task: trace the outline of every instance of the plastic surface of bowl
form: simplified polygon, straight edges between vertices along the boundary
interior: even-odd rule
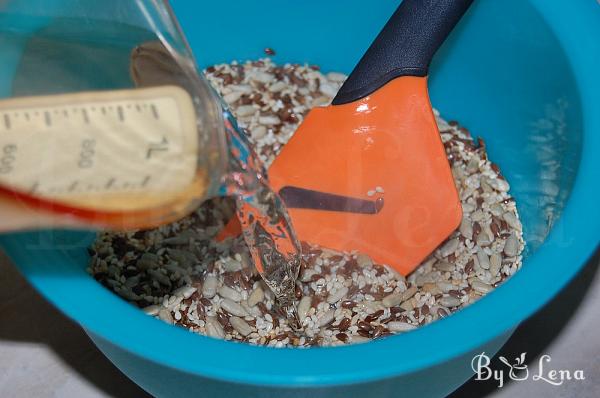
[[[301,350],[254,347],[198,336],[150,318],[96,283],[85,271],[88,256],[84,248],[93,240],[93,234],[50,231],[2,236],[0,242],[20,270],[47,299],[85,328],[105,354],[132,379],[156,396],[222,396],[259,397],[312,395],[325,397],[404,396],[434,397],[447,395],[470,377],[473,353],[495,353],[518,324],[546,303],[575,275],[598,244],[600,233],[600,214],[597,205],[600,194],[600,111],[600,75],[596,70],[600,60],[600,5],[592,0],[567,3],[560,0],[477,0],[435,59],[430,84],[432,103],[448,118],[459,120],[487,142],[491,159],[500,166],[507,177],[517,201],[529,245],[522,269],[503,285],[473,305],[449,317],[415,331],[369,343],[346,347]],[[366,9],[363,1],[356,0],[294,3],[271,0],[261,2],[229,1],[227,10],[218,2],[171,1],[200,65],[259,58],[266,46],[276,49],[275,62],[306,62],[320,65],[324,71],[337,70],[348,72],[397,4],[392,0]],[[0,96],[9,96],[14,68],[19,58],[19,48],[0,42]]]

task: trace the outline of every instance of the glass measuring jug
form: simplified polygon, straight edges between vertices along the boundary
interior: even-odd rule
[[[195,209],[207,198],[225,194],[236,196],[237,210],[255,266],[290,317],[296,318],[293,292],[300,264],[300,248],[282,201],[268,186],[264,171],[234,119],[198,71],[184,37],[166,3],[153,0],[93,2],[68,1],[44,2],[15,0],[9,3],[0,16],[0,50],[9,53],[18,48],[12,83],[0,103],[0,215],[5,216],[0,228],[9,229],[51,226],[90,226],[114,229],[135,229],[155,226],[181,218]]]

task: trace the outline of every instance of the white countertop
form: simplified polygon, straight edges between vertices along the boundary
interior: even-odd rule
[[[116,369],[95,347],[80,328],[43,300],[25,281],[4,256],[0,253],[0,397],[5,398],[69,398],[144,397],[149,396]],[[530,377],[528,381],[511,382],[498,390],[496,382],[471,381],[454,394],[451,398],[474,397],[506,398],[510,397],[547,398],[562,397],[593,398],[600,397],[600,276],[598,270],[600,263],[600,250],[574,281],[545,308],[521,326],[500,353],[511,360],[526,351],[531,372],[537,373],[539,356],[547,354],[552,357],[552,369],[584,370],[585,381],[568,381],[560,386],[554,386],[542,381],[535,381]],[[493,369],[502,369],[503,365],[494,360]]]

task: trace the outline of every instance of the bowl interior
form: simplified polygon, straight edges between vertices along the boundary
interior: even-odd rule
[[[448,318],[416,331],[363,345],[330,349],[278,350],[234,344],[196,336],[147,317],[97,284],[85,272],[88,257],[85,248],[93,239],[93,233],[50,231],[2,236],[0,241],[29,280],[58,307],[97,335],[140,355],[174,367],[226,379],[271,384],[341,383],[389,376],[423,367],[474,347],[520,322],[535,309],[534,304],[520,312],[511,311],[511,303],[517,304],[519,294],[528,289],[536,294],[536,307],[551,297],[557,289],[544,289],[550,277],[559,279],[554,286],[562,286],[561,275],[546,276],[533,258],[546,247],[544,241],[563,209],[572,189],[580,158],[582,143],[582,110],[578,86],[562,46],[537,9],[529,2],[518,0],[504,1],[478,0],[437,55],[431,70],[430,87],[432,103],[446,118],[458,120],[486,141],[491,159],[500,166],[511,185],[524,226],[528,249],[523,269],[504,285],[472,306]],[[299,4],[269,0],[260,3],[239,1],[228,2],[232,8],[224,11],[219,2],[191,2],[172,0],[172,4],[200,65],[259,58],[267,46],[276,50],[275,63],[300,62],[320,65],[324,71],[349,71],[397,5],[392,0],[365,11],[364,2],[357,0],[320,2],[313,0]],[[0,96],[10,96],[14,71],[9,68],[19,60],[19,43],[4,47],[10,37],[0,35],[0,57],[4,63],[0,80]],[[266,362],[291,364],[276,368],[254,366],[256,355]],[[358,356],[377,367],[356,369],[352,359]],[[208,354],[214,359],[209,364],[195,359]],[[567,245],[574,236],[559,237],[557,242]],[[336,355],[335,366],[329,359],[331,355]],[[450,337],[455,343],[450,346],[446,343]]]

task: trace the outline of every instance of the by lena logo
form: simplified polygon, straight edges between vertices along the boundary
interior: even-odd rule
[[[529,379],[530,375],[529,369],[527,363],[525,365],[526,353],[522,353],[520,356],[515,358],[514,363],[509,362],[505,357],[501,356],[498,358],[508,369],[492,369],[490,366],[491,359],[483,352],[472,359],[471,364],[472,368],[476,375],[475,380],[497,380],[499,388],[503,387],[507,378],[516,381],[521,381]],[[585,380],[584,370],[563,370],[551,369],[550,363],[551,359],[550,355],[545,354],[539,358],[537,372],[532,372],[531,380],[536,381],[541,381],[556,386],[562,385],[565,381],[574,380],[580,381]]]

